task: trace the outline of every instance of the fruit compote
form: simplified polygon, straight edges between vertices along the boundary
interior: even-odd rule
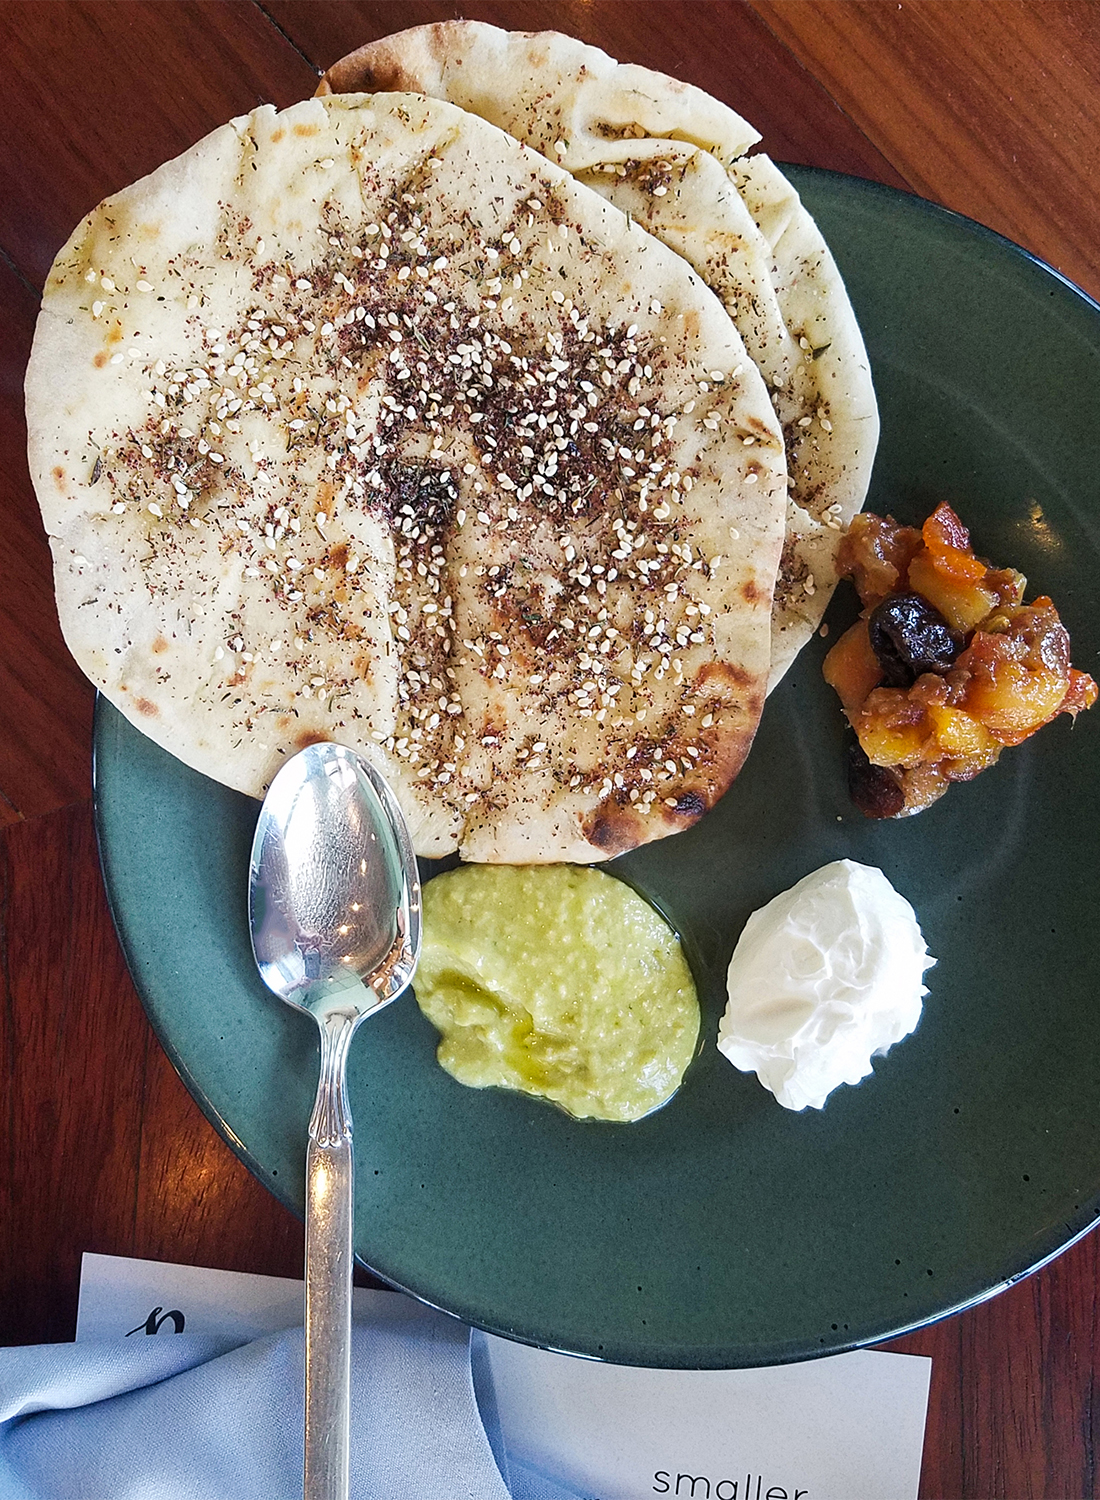
[[[1004,747],[1018,744],[1060,713],[1074,715],[1096,703],[1098,687],[1091,677],[1070,665],[1070,639],[1049,597],[1024,602],[1025,579],[1016,569],[994,569],[973,553],[968,531],[947,502],[939,504],[919,530],[870,513],[857,514],[839,548],[839,573],[852,579],[864,607],[860,618],[835,644],[824,661],[824,677],[837,692],[858,740],[849,758],[849,783],[855,804],[871,817],[898,817],[918,812],[942,795],[952,782],[969,780],[995,762]]]

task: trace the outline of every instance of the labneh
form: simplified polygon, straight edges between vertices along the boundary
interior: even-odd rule
[[[871,1072],[873,1060],[915,1029],[922,1011],[924,971],[933,964],[911,905],[895,890],[881,870],[844,859],[819,868],[750,916],[732,957],[728,974],[728,1004],[720,1025],[718,1047],[737,1069],[752,1072],[788,1109],[821,1108],[840,1083],[855,1084]]]

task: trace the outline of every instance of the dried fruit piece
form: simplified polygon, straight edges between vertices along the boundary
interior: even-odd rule
[[[855,740],[848,745],[847,770],[849,793],[855,805],[869,817],[878,818],[897,817],[905,808],[905,794],[896,776],[887,768],[872,765],[859,742]]]
[[[963,643],[937,609],[917,592],[891,594],[874,609],[868,619],[869,642],[882,669],[885,682],[893,687],[909,687],[923,672],[945,673],[961,651]]]

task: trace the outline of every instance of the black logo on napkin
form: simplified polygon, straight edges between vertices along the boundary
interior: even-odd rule
[[[150,1313],[144,1323],[129,1331],[126,1336],[143,1332],[147,1335],[154,1335],[158,1334],[162,1325],[171,1319],[173,1325],[173,1331],[178,1334],[184,1332],[185,1316],[181,1311],[175,1309],[164,1313],[162,1307],[157,1306]]]

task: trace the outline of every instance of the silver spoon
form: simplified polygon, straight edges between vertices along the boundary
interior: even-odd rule
[[[353,1188],[352,1124],[346,1087],[346,1059],[357,1024],[396,998],[411,981],[420,950],[420,889],[413,849],[400,808],[382,777],[357,754],[335,743],[320,743],[300,751],[279,770],[264,799],[252,846],[249,903],[253,952],[263,981],[279,998],[313,1015],[321,1031],[321,1066],[306,1158],[305,1500],[347,1500],[349,1478]]]

